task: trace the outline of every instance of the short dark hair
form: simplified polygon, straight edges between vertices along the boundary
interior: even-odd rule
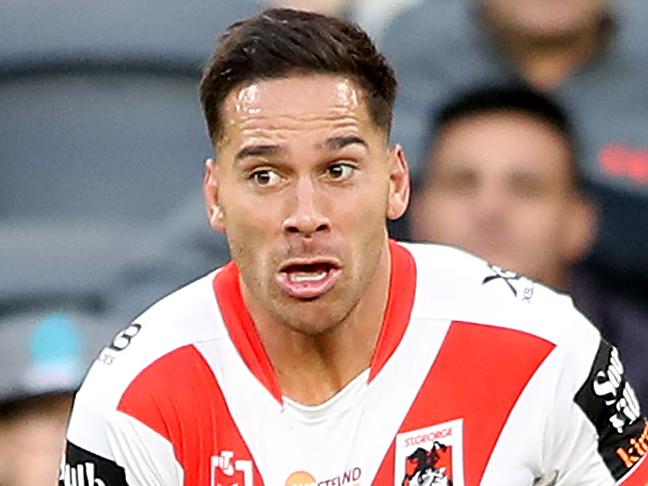
[[[486,114],[501,113],[516,113],[521,114],[544,123],[552,128],[562,136],[568,147],[570,158],[570,163],[574,186],[579,191],[587,191],[586,185],[579,162],[580,153],[578,140],[566,111],[562,108],[560,104],[549,95],[523,84],[505,84],[477,86],[459,93],[432,115],[429,124],[427,153],[429,154],[436,140],[443,130],[453,123],[462,120]]]
[[[393,70],[365,32],[353,23],[337,18],[310,12],[279,8],[266,10],[252,17],[233,23],[222,36],[204,72],[200,87],[200,96],[210,137],[214,143],[222,136],[223,127],[221,110],[223,102],[233,88],[265,79],[274,79],[296,74],[316,73],[348,76],[355,81],[364,92],[368,110],[373,122],[388,135],[391,129],[392,114],[397,84]]]

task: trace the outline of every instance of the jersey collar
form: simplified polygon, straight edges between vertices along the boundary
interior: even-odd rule
[[[215,294],[226,326],[233,342],[247,366],[254,375],[268,390],[277,401],[282,402],[281,388],[269,358],[258,334],[241,292],[238,266],[231,262],[215,275],[213,283]],[[389,294],[384,321],[370,368],[369,382],[375,377],[389,359],[400,342],[407,327],[413,305],[416,286],[416,267],[414,259],[406,248],[390,239],[389,246],[391,257],[391,272]]]

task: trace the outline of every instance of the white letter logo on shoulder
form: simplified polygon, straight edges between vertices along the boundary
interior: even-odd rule
[[[66,465],[64,469],[62,478],[64,486],[106,486],[105,482],[95,476],[95,463],[87,462],[82,464],[78,464],[75,466]]]
[[[636,421],[641,415],[639,404],[634,391],[630,385],[624,378],[624,369],[619,357],[617,349],[613,346],[610,351],[609,364],[605,370],[600,370],[596,373],[595,378],[592,384],[594,393],[599,397],[604,400],[606,405],[614,408],[616,412],[608,419],[619,434],[623,433],[624,429],[627,425]]]

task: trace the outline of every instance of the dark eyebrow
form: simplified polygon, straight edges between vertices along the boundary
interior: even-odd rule
[[[271,144],[260,144],[258,145],[252,145],[244,147],[240,150],[238,152],[235,157],[235,162],[240,160],[249,157],[267,157],[275,155],[283,150],[280,146]]]
[[[368,149],[368,145],[366,141],[359,137],[354,135],[349,136],[332,137],[326,140],[322,145],[325,149],[332,151],[339,150],[349,145],[359,144]]]

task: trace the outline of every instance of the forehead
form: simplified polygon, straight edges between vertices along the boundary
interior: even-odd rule
[[[541,3],[536,0],[482,0],[482,2],[488,8],[494,8],[499,10],[510,9],[514,12],[526,14],[554,14],[558,15],[562,12],[601,11],[605,10],[605,3],[600,0],[545,0]]]
[[[318,131],[336,128],[346,128],[359,131],[374,128],[367,109],[363,90],[352,80],[343,76],[309,74],[259,81],[233,89],[225,99],[222,112],[223,128],[223,138],[228,142],[240,142],[239,138],[264,134],[268,135]]]
[[[435,163],[446,168],[470,165],[485,171],[510,170],[522,170],[539,173],[562,173],[571,171],[571,154],[567,140],[557,129],[542,121],[522,113],[497,113],[497,112],[472,116],[451,122],[439,135],[433,151]]]

